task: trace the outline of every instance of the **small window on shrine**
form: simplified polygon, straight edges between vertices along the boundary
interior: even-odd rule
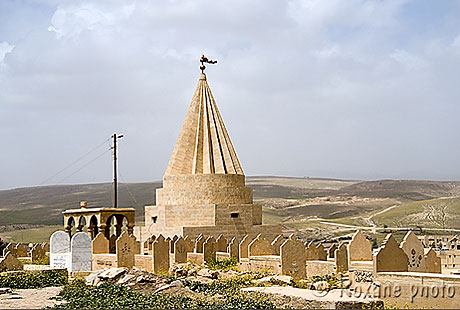
[[[153,223],[157,223],[157,216],[155,216],[153,217],[152,218]]]
[[[239,217],[239,213],[231,213],[231,218],[238,218]]]

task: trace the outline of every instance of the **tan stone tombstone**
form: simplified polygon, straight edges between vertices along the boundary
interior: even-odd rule
[[[123,267],[132,268],[135,263],[134,244],[133,240],[125,230],[116,241],[117,266],[118,267]]]
[[[399,246],[396,240],[391,233],[386,236],[386,237],[383,245],[373,257],[373,263],[374,273],[381,272],[401,272],[408,271],[408,260],[407,256],[403,250]]]
[[[252,240],[248,235],[245,235],[239,244],[239,258],[247,258],[249,257],[248,248]]]
[[[48,242],[43,242],[42,244],[43,248],[45,251],[46,252],[50,252],[50,243]]]
[[[197,253],[203,253],[203,244],[205,240],[204,236],[201,233],[197,238],[195,242],[194,248],[194,252]]]
[[[110,235],[109,242],[109,253],[116,253],[116,245],[117,237],[114,233],[111,237]]]
[[[179,237],[176,235],[175,235],[171,238],[170,247],[170,253],[174,253],[174,244],[178,239]]]
[[[424,248],[421,242],[415,234],[412,231],[408,231],[404,237],[402,243],[401,241],[400,248],[404,251],[408,258],[408,271],[413,272],[425,272],[426,269],[425,262]]]
[[[156,237],[157,236],[154,235],[150,236],[147,240],[147,245],[148,251],[147,251],[151,256],[152,252],[152,249],[153,243],[156,239]]]
[[[273,240],[271,244],[273,251],[273,255],[280,255],[280,249],[281,245],[287,240],[281,235],[277,235],[274,240]]]
[[[0,272],[7,271],[18,270],[22,270],[23,268],[23,263],[20,261],[13,255],[9,252],[7,252],[4,257],[0,259]]]
[[[194,248],[194,243],[186,237],[185,238],[181,237],[180,237],[175,241],[174,246],[174,261],[177,263],[185,263],[187,260],[187,253],[192,252],[193,252]]]
[[[235,237],[233,237],[227,247],[227,251],[230,255],[230,257],[239,260],[239,240]]]
[[[426,268],[424,272],[431,273],[441,273],[442,271],[441,259],[432,248],[427,248],[429,249],[425,249],[425,255],[424,253],[425,263],[425,268]]]
[[[160,234],[152,244],[153,256],[153,272],[157,274],[166,274],[169,272],[170,254],[170,246],[168,241]]]
[[[347,244],[343,243],[341,243],[336,249],[334,254],[334,258],[336,266],[336,269],[337,273],[344,273],[348,272],[348,267],[349,269],[348,262],[348,248]]]
[[[219,252],[227,252],[227,247],[228,243],[226,238],[221,234],[220,234],[216,240],[216,251]]]
[[[209,236],[203,244],[203,257],[204,261],[208,263],[216,260],[216,251],[217,245],[215,240],[213,236]]]
[[[41,262],[46,257],[46,253],[42,245],[43,244],[37,244],[32,248],[31,253],[32,262]]]
[[[134,235],[130,236],[133,238],[134,242],[134,253],[137,255],[141,254],[141,250],[142,246],[140,241],[136,240],[135,236]]]
[[[360,230],[357,230],[353,236],[352,239],[348,245],[348,252],[350,261],[372,261],[372,246],[370,242],[366,238]]]
[[[15,248],[16,250],[16,255],[18,258],[21,257],[28,257],[28,247],[24,244],[21,243],[17,244]]]
[[[281,270],[282,274],[291,276],[295,279],[304,279],[306,276],[306,250],[304,244],[299,240],[293,234],[280,246],[280,252]]]
[[[3,253],[4,258],[9,251],[11,255],[17,257],[16,243],[10,243],[4,248]]]
[[[329,247],[327,251],[328,251],[328,258],[335,258],[335,251],[338,247],[339,246],[335,243],[333,244]]]
[[[96,237],[92,240],[92,246],[93,254],[108,254],[109,252],[109,241],[104,235],[102,232],[99,232]]]
[[[306,260],[309,261],[327,261],[327,253],[322,244],[320,244],[316,245],[314,242],[310,242],[306,247]]]
[[[260,233],[249,245],[248,248],[248,255],[251,256],[273,255],[273,250],[270,242],[264,238]]]

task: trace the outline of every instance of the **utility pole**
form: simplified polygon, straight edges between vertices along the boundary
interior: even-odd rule
[[[113,207],[117,209],[117,203],[118,199],[117,194],[117,139],[119,139],[123,137],[123,135],[117,135],[115,132],[112,136],[113,140],[113,148],[112,146],[113,152],[113,201]]]

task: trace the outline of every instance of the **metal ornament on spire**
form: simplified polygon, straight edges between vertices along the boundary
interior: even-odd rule
[[[204,71],[206,67],[204,64],[205,63],[212,64],[216,64],[217,62],[217,60],[213,60],[209,59],[203,54],[200,59],[201,64],[200,68],[202,73],[204,74]]]

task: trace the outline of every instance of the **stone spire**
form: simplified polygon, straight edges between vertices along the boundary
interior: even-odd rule
[[[205,73],[201,73],[196,90],[181,130],[164,176],[173,175],[216,174],[233,174],[244,175],[244,174],[218,109],[210,88],[207,82]]]

